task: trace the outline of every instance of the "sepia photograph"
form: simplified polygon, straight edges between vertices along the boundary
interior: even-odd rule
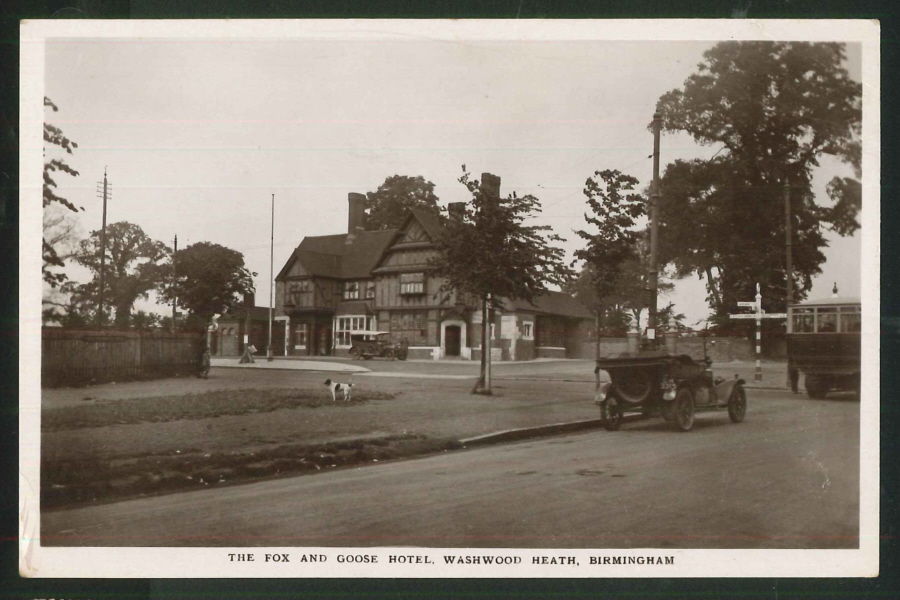
[[[21,90],[20,573],[27,577],[508,577],[871,576],[878,575],[880,91],[877,21],[84,21],[23,21]]]

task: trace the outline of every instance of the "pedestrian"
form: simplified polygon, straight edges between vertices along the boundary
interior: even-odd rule
[[[211,368],[211,358],[210,351],[208,347],[206,347],[201,357],[200,362],[198,376],[200,378],[207,379]]]
[[[240,364],[251,363],[255,363],[253,355],[256,351],[255,346],[249,344],[245,347],[244,352],[239,362]]]

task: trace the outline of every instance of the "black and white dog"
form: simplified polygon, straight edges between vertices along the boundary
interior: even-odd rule
[[[332,396],[332,400],[336,402],[337,393],[342,392],[345,401],[351,401],[352,388],[356,384],[348,383],[341,383],[333,382],[330,378],[325,381],[324,385],[329,388]]]

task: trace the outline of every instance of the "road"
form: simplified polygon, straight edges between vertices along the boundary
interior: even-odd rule
[[[699,414],[692,433],[676,433],[660,419],[628,423],[618,432],[597,431],[452,452],[436,456],[196,492],[182,493],[43,514],[42,543],[48,546],[363,546],[586,548],[853,548],[858,546],[859,479],[859,404],[853,397],[816,401],[782,392],[754,390],[745,423],[732,424],[725,413]]]

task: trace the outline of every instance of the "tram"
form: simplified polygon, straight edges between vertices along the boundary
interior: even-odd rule
[[[797,393],[800,374],[804,374],[804,386],[809,398],[823,399],[831,391],[855,391],[859,393],[860,388],[861,342],[861,303],[859,298],[835,296],[827,299],[808,301],[788,306],[787,348],[789,369],[793,391]]]

